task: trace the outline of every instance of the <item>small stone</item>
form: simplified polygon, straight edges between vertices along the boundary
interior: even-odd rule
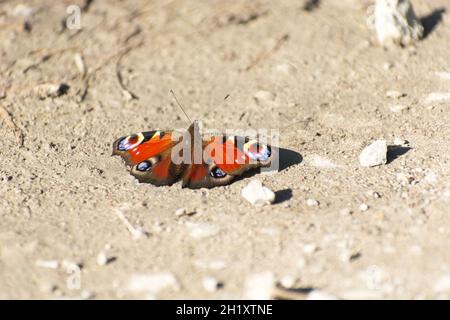
[[[272,204],[275,200],[275,196],[274,192],[267,188],[268,187],[263,186],[261,181],[255,179],[251,181],[248,185],[241,190],[241,196],[253,205],[257,207]]]
[[[396,113],[401,113],[403,111],[408,109],[408,107],[404,105],[394,104],[389,106],[390,111]]]
[[[115,258],[108,257],[106,250],[104,250],[100,252],[97,257],[97,264],[101,266],[103,266],[113,261],[114,259]]]
[[[359,210],[363,212],[367,211],[369,208],[369,206],[367,204],[363,203],[359,206]]]
[[[392,69],[394,66],[393,64],[389,62],[385,62],[383,65],[383,69],[387,71]]]
[[[319,206],[319,202],[317,200],[313,199],[307,199],[306,202],[307,205],[311,207],[316,206],[316,207]]]
[[[218,233],[220,229],[216,226],[206,223],[201,223],[187,222],[186,224],[189,234],[192,238],[198,239],[210,237],[215,235]]]
[[[182,208],[178,208],[175,212],[175,215],[179,217],[185,215],[186,215],[186,209]]]
[[[297,280],[294,276],[288,275],[284,275],[280,280],[280,284],[285,288],[290,289],[294,287],[297,281]]]
[[[263,90],[259,90],[261,91],[256,92],[253,97],[257,102],[261,102],[274,101],[276,96],[271,92]]]
[[[409,144],[407,140],[397,137],[395,137],[394,140],[394,145],[399,146],[407,146]]]
[[[59,262],[56,260],[37,260],[36,262],[36,266],[44,268],[52,269],[56,269],[59,268]]]
[[[359,156],[359,161],[362,166],[367,167],[371,167],[381,165],[387,163],[387,145],[386,140],[377,140],[362,150]]]
[[[68,91],[69,87],[67,84],[62,83],[60,84],[42,84],[37,86],[33,88],[33,92],[38,98],[42,100],[51,97],[58,97],[64,94]]]
[[[396,179],[400,184],[404,186],[408,185],[414,180],[411,176],[404,173],[402,172],[400,172],[396,174]]]
[[[213,292],[217,291],[221,285],[219,281],[216,278],[212,277],[204,277],[202,280],[202,284],[205,290],[212,293]]]
[[[279,64],[275,66],[275,70],[281,73],[283,73],[289,75],[295,74],[297,70],[296,69],[293,65],[286,63],[282,63],[284,64]]]
[[[306,300],[337,300],[337,297],[329,293],[319,290],[313,290],[307,295]]]
[[[245,282],[245,286],[244,299],[257,300],[267,300],[271,299],[272,292],[274,287],[274,277],[273,273],[269,272],[261,272],[263,273],[258,273],[248,276]]]
[[[422,38],[423,37],[424,29],[421,23],[420,19],[418,19],[409,0],[377,0],[375,4],[374,15],[373,14],[374,25],[378,40],[381,45],[386,46],[396,45],[405,46],[410,44]]]
[[[335,164],[330,160],[326,158],[322,157],[318,155],[314,155],[312,156],[311,157],[310,162],[312,166],[320,168],[335,168],[338,166]]]
[[[136,274],[131,276],[125,289],[126,291],[138,293],[140,292],[144,292],[152,294],[155,294],[162,290],[167,288],[171,288],[176,290],[180,289],[178,283],[175,277],[172,273],[168,272],[157,272],[159,273],[141,274]]]
[[[426,96],[424,100],[425,104],[437,104],[446,102],[450,101],[450,92],[433,92]]]
[[[351,211],[349,208],[344,208],[340,210],[340,215],[344,216],[348,216],[351,215],[352,212]]]
[[[406,96],[406,94],[399,91],[394,90],[390,90],[386,92],[386,97],[393,99],[398,99]]]
[[[303,246],[303,252],[308,255],[310,255],[314,253],[317,249],[317,246],[314,244],[307,244]]]
[[[84,300],[89,300],[95,297],[94,293],[88,290],[82,290],[80,294],[80,298]]]

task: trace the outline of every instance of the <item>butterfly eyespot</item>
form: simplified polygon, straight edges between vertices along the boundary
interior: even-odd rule
[[[244,150],[248,157],[253,160],[260,161],[265,161],[270,158],[272,152],[270,146],[266,145],[263,145],[256,142],[250,142],[245,145],[245,146]]]
[[[117,149],[120,151],[127,151],[133,148],[134,148],[143,142],[144,138],[143,133],[138,133],[140,134],[134,134],[127,137],[125,137],[120,140],[117,145]]]
[[[152,163],[149,161],[144,161],[140,163],[136,166],[136,170],[143,172],[149,171],[152,167]]]
[[[211,169],[210,174],[212,177],[217,178],[222,178],[226,176],[227,174],[219,168],[217,167],[215,167]]]

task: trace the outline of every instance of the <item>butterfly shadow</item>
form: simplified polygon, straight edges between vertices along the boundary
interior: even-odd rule
[[[301,154],[295,151],[288,149],[283,148],[279,148],[278,151],[279,166],[278,171],[282,171],[294,165],[301,163],[303,160],[303,158]]]
[[[405,147],[393,145],[389,146],[388,147],[387,157],[387,161],[388,165],[390,163],[399,157],[407,153],[407,152],[412,149],[409,147]]]
[[[433,12],[428,15],[421,18],[420,19],[421,22],[424,28],[424,33],[423,37],[426,38],[436,27],[442,20],[443,19],[443,15],[446,11],[446,9],[444,8],[440,8],[433,11]]]
[[[251,177],[256,174],[261,172],[261,170],[271,172],[275,171],[280,172],[294,165],[298,164],[302,162],[303,158],[300,153],[289,149],[282,148],[278,148],[278,165],[273,168],[266,168],[254,170],[250,170],[241,175],[236,178],[236,182],[237,181]],[[292,197],[292,189],[285,189],[276,192],[276,204],[287,200]]]

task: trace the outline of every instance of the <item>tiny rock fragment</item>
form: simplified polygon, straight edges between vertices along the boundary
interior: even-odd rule
[[[192,222],[186,222],[186,228],[188,229],[189,235],[193,238],[198,239],[210,237],[216,235],[219,231],[220,229],[216,226],[206,223],[198,222],[200,223]]]
[[[42,84],[37,86],[33,88],[33,92],[38,98],[42,100],[48,98],[54,97],[58,97],[68,92],[69,86],[66,84],[62,83],[60,84]]]
[[[313,199],[307,199],[306,202],[307,205],[311,207],[318,206],[319,206],[319,202],[317,200]]]
[[[369,206],[367,204],[363,203],[359,206],[359,210],[363,212],[367,211],[369,208]]]
[[[405,97],[406,95],[406,94],[399,91],[394,90],[390,90],[386,92],[386,97],[394,99],[398,99],[402,97]]]
[[[297,70],[296,69],[294,66],[288,63],[282,63],[284,64],[279,64],[275,66],[275,70],[278,72],[283,73],[281,74],[291,75],[295,74]]]
[[[221,284],[220,283],[216,278],[212,277],[204,277],[202,280],[202,284],[204,289],[209,292],[211,292],[211,293],[216,291],[220,288]]]
[[[436,104],[440,103],[449,102],[450,100],[450,92],[433,92],[426,96],[424,100],[425,104]]]
[[[404,46],[411,44],[422,38],[424,29],[420,21],[416,16],[412,6],[409,0],[377,0],[375,5],[374,16],[375,29],[379,43],[385,46],[397,45]]]
[[[397,113],[401,113],[403,111],[408,109],[409,108],[405,105],[393,104],[394,105],[389,105],[389,110],[392,112]]]
[[[74,56],[74,60],[75,64],[77,67],[82,77],[84,78],[86,74],[86,69],[83,57],[80,53],[76,53]]]
[[[359,161],[362,166],[367,167],[371,167],[386,164],[387,160],[387,145],[386,140],[377,140],[362,150],[359,156]]]
[[[167,288],[178,290],[179,286],[178,282],[173,274],[169,272],[157,272],[159,273],[141,274],[137,274],[133,275],[129,278],[128,283],[125,288],[126,291],[135,293],[139,293],[143,292],[152,294],[156,294],[160,291]]]
[[[250,275],[246,278],[245,284],[244,299],[257,300],[266,300],[271,299],[272,292],[274,287],[274,276],[272,272],[261,272],[263,273],[258,273]]]
[[[251,181],[248,185],[241,190],[241,196],[253,205],[256,206],[262,206],[270,204],[275,201],[275,196],[274,192],[267,188],[268,187],[263,186],[261,181],[255,179]]]
[[[284,275],[280,280],[280,284],[285,288],[286,288],[290,289],[294,287],[297,281],[297,280],[294,276],[288,275]]]
[[[258,102],[261,102],[274,101],[276,96],[271,92],[263,90],[259,90],[261,91],[257,91],[254,95],[254,99]]]
[[[311,165],[315,167],[322,168],[334,168],[338,166],[335,164],[330,160],[321,156],[317,155],[312,155],[310,161]]]
[[[82,290],[80,294],[80,298],[84,300],[88,300],[93,299],[95,295],[94,294],[92,291],[86,290]]]
[[[337,300],[337,297],[331,294],[321,290],[313,290],[307,295],[306,300]]]
[[[408,141],[404,139],[397,137],[395,137],[394,140],[394,145],[397,146],[404,146],[408,145]]]
[[[106,250],[102,250],[97,256],[97,263],[98,265],[103,266],[109,263],[114,261],[116,259],[113,257],[109,257],[107,252]]]
[[[408,174],[402,173],[404,172],[400,172],[396,174],[396,179],[401,185],[406,186],[410,184],[414,179]]]
[[[350,209],[346,208],[344,208],[340,210],[340,215],[344,216],[348,216],[352,214],[350,213],[352,213]]]
[[[175,211],[175,215],[179,217],[180,216],[186,215],[186,209],[182,208],[179,208]]]
[[[303,252],[308,255],[310,255],[317,251],[317,246],[314,244],[307,244],[303,246]]]
[[[52,269],[56,269],[59,268],[59,262],[56,260],[37,260],[36,262],[36,266],[44,268]]]

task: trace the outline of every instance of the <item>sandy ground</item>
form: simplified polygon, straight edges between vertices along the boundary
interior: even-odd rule
[[[0,1],[0,104],[1,108],[0,191],[0,298],[246,298],[246,281],[254,275],[299,289],[312,288],[338,298],[450,298],[450,158],[449,102],[426,104],[424,99],[432,92],[450,92],[450,81],[435,72],[450,72],[450,8],[446,0],[414,1],[418,16],[424,18],[427,36],[414,47],[385,50],[376,44],[374,33],[366,27],[366,5],[355,1],[323,0],[318,8],[307,13],[299,1],[94,1],[81,12],[81,30],[63,29],[61,21],[67,16],[66,7],[78,1],[29,1],[25,4],[35,9],[24,29],[21,1]],[[191,117],[202,120],[207,128],[218,129],[274,128],[281,130],[280,146],[287,149],[280,172],[242,179],[226,187],[196,190],[182,189],[180,183],[166,188],[136,183],[119,159],[111,157],[111,143],[121,135],[157,128],[181,128],[189,125],[169,94],[170,88],[176,92]],[[380,137],[393,146],[395,137],[409,141],[408,146],[390,151],[387,165],[364,169],[357,161],[363,147]],[[240,190],[256,177],[277,194],[277,203],[257,209],[240,197]],[[65,83],[70,87],[65,95],[40,99],[35,86],[45,83]],[[262,89],[275,95],[273,99],[254,100],[254,95]],[[74,58],[77,54],[84,62],[87,73],[84,78]],[[385,96],[390,89],[406,94],[399,99]],[[196,214],[180,217],[174,214],[179,207]],[[125,219],[141,237],[135,239],[125,223]],[[392,104],[406,107],[400,112],[391,111]],[[308,198],[319,202],[319,206],[307,206]],[[323,158],[332,163],[323,168]],[[366,203],[368,211],[359,210]]]

